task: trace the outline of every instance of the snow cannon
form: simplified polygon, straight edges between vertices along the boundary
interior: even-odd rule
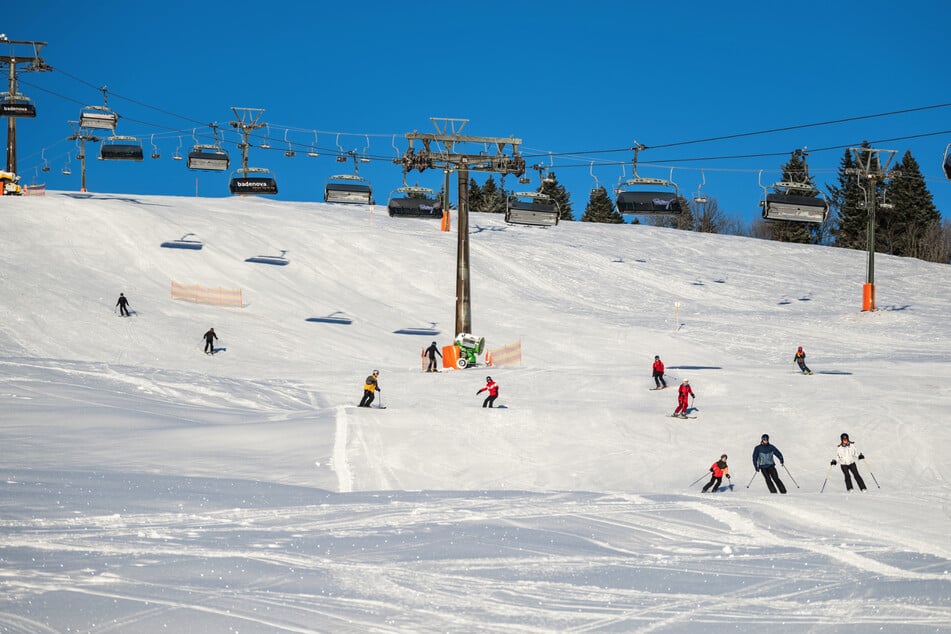
[[[22,187],[19,185],[20,177],[13,173],[8,171],[0,170],[0,195],[23,195]]]
[[[485,341],[484,337],[477,337],[468,333],[461,333],[456,336],[454,343],[459,350],[459,355],[455,365],[459,369],[464,369],[468,367],[477,365],[477,357],[485,350]]]

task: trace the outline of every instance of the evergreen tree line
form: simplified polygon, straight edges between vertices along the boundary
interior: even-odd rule
[[[916,160],[907,150],[900,162],[889,170],[874,192],[863,191],[859,184],[866,185],[851,171],[858,166],[852,153],[846,149],[839,168],[837,182],[827,185],[831,213],[824,223],[813,223],[779,220],[757,220],[749,227],[738,217],[727,215],[720,210],[714,197],[699,202],[680,197],[682,213],[675,216],[633,217],[632,224],[641,222],[689,231],[745,236],[795,243],[822,244],[866,251],[869,220],[869,204],[865,197],[875,195],[875,252],[951,264],[951,222],[942,220]],[[504,176],[497,181],[491,173],[481,185],[472,177],[469,184],[469,209],[476,212],[505,213],[508,196],[515,192],[505,190]],[[626,223],[625,218],[617,210],[605,187],[592,188],[580,221],[613,224]],[[537,191],[549,195],[560,207],[560,220],[575,220],[569,193],[551,171]],[[793,152],[789,161],[782,166],[782,180],[814,187],[812,195],[820,196],[801,152]]]

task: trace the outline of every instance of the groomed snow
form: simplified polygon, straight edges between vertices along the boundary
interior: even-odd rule
[[[492,347],[522,341],[522,365],[423,374],[419,352],[433,340],[448,345],[454,336],[456,232],[441,233],[435,221],[388,218],[385,208],[268,201],[50,192],[43,198],[2,198],[0,206],[0,632],[761,632],[951,632],[951,319],[951,267],[877,255],[878,312],[860,312],[865,253],[637,226],[607,226],[568,222],[550,229],[509,226],[497,215],[471,214],[472,329]],[[769,495],[749,456],[764,432],[785,455],[787,495]],[[224,308],[170,299],[171,281],[243,290],[244,308]],[[868,457],[860,467],[869,491],[846,493],[841,472],[828,464],[844,430]],[[700,493],[708,466],[727,452],[733,485],[717,494]],[[695,420],[672,419],[677,384],[686,377],[695,389]],[[364,379],[379,368],[384,410],[357,409]],[[488,373],[502,385],[497,409],[485,410],[477,393]],[[669,390],[651,391],[650,365],[656,353],[667,363]],[[159,247],[190,231],[205,243],[200,252]],[[216,356],[202,355],[202,334],[213,326],[220,337]],[[244,259],[285,251],[288,266],[245,263]],[[800,344],[815,375],[801,376],[791,359]],[[113,310],[121,290],[135,313],[123,320]]]

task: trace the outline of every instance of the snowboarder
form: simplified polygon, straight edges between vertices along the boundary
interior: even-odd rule
[[[214,340],[218,338],[214,330],[214,328],[210,328],[203,336],[205,342],[204,351],[207,354],[215,354]]]
[[[722,454],[720,459],[711,465],[709,470],[712,474],[709,482],[702,488],[702,492],[717,492],[724,476],[728,479],[731,479],[727,462],[727,454]]]
[[[439,355],[441,359],[442,356],[438,349],[436,341],[433,341],[431,345],[426,349],[425,354],[429,356],[429,361],[428,366],[426,372],[439,372],[436,365],[436,355]]]
[[[116,306],[118,307],[120,312],[120,316],[125,317],[129,317],[128,305],[128,301],[124,294],[125,293],[120,293]]]
[[[379,370],[373,370],[372,374],[366,378],[363,396],[358,406],[369,408],[375,397],[375,391],[382,391],[378,382]]]
[[[678,405],[672,416],[676,417],[687,418],[688,404],[688,397],[695,397],[688,380],[684,379],[678,390]]]
[[[655,382],[655,389],[663,389],[667,387],[664,377],[665,366],[658,355],[655,355],[652,368],[653,370],[653,378]]]
[[[841,442],[836,449],[836,458],[831,461],[831,465],[839,465],[843,473],[847,492],[853,489],[852,479],[853,475],[859,488],[862,491],[866,490],[866,486],[857,469],[856,460],[864,460],[864,456],[850,441],[848,433],[842,433],[840,437]]]
[[[804,351],[802,346],[799,346],[797,351],[794,357],[794,360],[798,365],[803,374],[810,375],[814,373],[806,366],[805,359],[806,355]]]
[[[753,449],[752,460],[756,472],[762,472],[770,493],[776,494],[777,490],[782,494],[786,494],[786,489],[784,483],[779,479],[775,463],[775,459],[779,460],[780,465],[784,464],[783,456],[779,449],[769,443],[769,434],[763,434],[761,438],[761,443]]]
[[[487,391],[488,395],[485,399],[482,406],[483,408],[487,407],[491,408],[494,407],[494,403],[499,394],[499,385],[492,380],[491,376],[486,376],[486,385],[476,393],[477,395]]]

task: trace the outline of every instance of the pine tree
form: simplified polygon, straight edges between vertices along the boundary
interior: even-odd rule
[[[857,167],[851,152],[847,148],[845,152],[838,171],[838,185],[827,185],[831,198],[831,206],[834,218],[831,231],[833,238],[833,244],[840,247],[854,249],[867,249],[867,211],[865,207],[864,195],[850,171]],[[868,142],[863,142],[863,147],[869,147]]]
[[[556,175],[553,171],[549,171],[547,175],[543,180],[541,185],[537,191],[551,197],[553,201],[557,203],[559,208],[559,220],[574,220],[572,205],[570,201],[570,195],[567,191],[564,186],[558,183]]]
[[[625,222],[623,217],[615,208],[606,190],[602,185],[591,190],[589,200],[586,206],[585,211],[580,220],[584,222],[606,223],[613,224],[621,224]]]
[[[470,203],[470,209],[474,211],[490,213],[505,213],[507,202],[507,195],[504,189],[497,186],[493,176],[491,173],[481,188],[479,203],[480,205],[478,209]]]
[[[468,211],[481,211],[483,206],[483,196],[482,189],[474,178],[470,178],[468,188]]]
[[[891,173],[897,175],[888,180],[884,203],[876,212],[876,216],[884,244],[885,252],[901,256],[920,258],[927,252],[933,251],[933,244],[928,244],[937,234],[934,227],[940,227],[941,216],[934,204],[932,195],[927,188],[919,165],[910,152],[906,151],[901,161]]]

